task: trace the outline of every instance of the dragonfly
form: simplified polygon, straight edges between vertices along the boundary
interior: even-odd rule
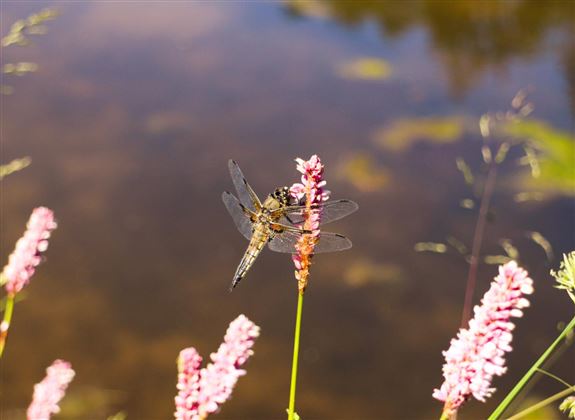
[[[306,207],[291,196],[287,186],[277,188],[262,201],[258,197],[246,180],[236,161],[229,160],[228,165],[231,177],[238,197],[227,191],[223,192],[222,199],[237,228],[244,237],[249,240],[249,244],[236,270],[229,290],[232,291],[245,276],[266,244],[270,250],[282,253],[296,253],[295,245],[302,234],[308,234],[312,231],[304,230],[302,226],[307,214]],[[320,204],[313,205],[309,212],[320,212],[320,224],[324,224],[338,220],[356,211],[359,207],[355,202],[344,199],[324,202]],[[340,234],[322,231],[314,248],[314,254],[346,250],[352,247],[352,243],[348,238]]]

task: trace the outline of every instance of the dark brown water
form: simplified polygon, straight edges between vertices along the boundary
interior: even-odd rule
[[[414,244],[421,241],[442,242],[450,234],[470,246],[478,211],[460,208],[459,200],[472,196],[454,162],[463,155],[481,180],[480,138],[475,125],[482,113],[506,110],[516,91],[527,86],[536,109],[530,118],[546,123],[552,133],[565,132],[571,145],[563,161],[575,163],[573,151],[575,49],[573,39],[574,8],[569,2],[494,1],[426,2],[137,2],[2,2],[2,36],[12,22],[46,6],[57,6],[61,13],[30,46],[2,48],[2,62],[37,62],[39,71],[19,77],[3,76],[2,84],[12,86],[13,94],[2,97],[2,163],[30,155],[32,166],[1,180],[2,262],[7,260],[32,208],[42,204],[55,210],[59,223],[46,258],[27,290],[26,300],[18,304],[1,368],[1,418],[17,418],[28,404],[34,383],[42,379],[45,367],[58,357],[71,361],[77,374],[66,400],[62,418],[103,418],[122,410],[132,419],[169,418],[174,409],[177,353],[192,345],[205,357],[217,349],[228,323],[242,312],[263,328],[247,372],[217,418],[282,419],[287,406],[296,292],[292,261],[285,255],[264,252],[247,277],[231,295],[226,291],[246,245],[220,201],[221,192],[232,188],[226,162],[235,158],[260,196],[298,179],[293,158],[319,154],[326,165],[326,178],[333,197],[357,200],[361,211],[332,227],[355,241],[350,252],[316,257],[305,301],[297,408],[304,419],[434,418],[442,408],[430,395],[441,382],[442,355],[459,324],[468,265],[458,256],[415,253]],[[565,294],[555,290],[547,271],[558,266],[560,255],[575,248],[573,172],[528,188],[545,193],[543,201],[518,203],[512,197],[528,187],[513,180],[529,169],[515,165],[523,153],[516,147],[501,170],[493,200],[494,218],[485,231],[484,254],[502,254],[499,239],[510,238],[520,251],[522,264],[531,272],[537,288],[530,307],[518,325],[508,375],[494,382],[499,391],[486,405],[471,401],[461,412],[463,418],[480,418],[490,411],[557,334],[557,323],[571,319],[573,308]],[[575,382],[570,348],[550,370],[567,381]],[[526,231],[538,231],[553,245],[555,258],[548,262],[542,249],[524,236]],[[540,399],[560,390],[562,385],[544,377],[529,394]],[[481,265],[476,296],[478,300],[496,272],[496,266]],[[350,61],[372,56],[386,61],[369,64],[350,67]],[[462,132],[449,134],[460,118],[466,121]]]

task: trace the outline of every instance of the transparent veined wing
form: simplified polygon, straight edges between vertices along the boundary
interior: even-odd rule
[[[252,235],[252,223],[249,217],[244,210],[243,210],[239,200],[235,196],[228,192],[224,192],[222,195],[222,199],[229,213],[233,219],[236,226],[243,236],[249,240],[251,239]]]
[[[237,193],[240,202],[251,211],[258,211],[261,207],[261,203],[259,199],[253,190],[249,185],[238,165],[236,162],[230,159],[228,162],[229,171]]]
[[[314,247],[314,254],[321,253],[340,251],[348,249],[352,247],[352,242],[346,237],[337,233],[325,232],[320,232],[319,240]],[[296,253],[295,245],[301,235],[297,233],[288,231],[274,235],[276,236],[268,243],[268,246],[272,251],[284,253]]]
[[[330,201],[312,206],[311,211],[313,213],[320,213],[320,224],[323,225],[340,219],[354,212],[358,209],[358,205],[352,201],[343,199],[345,200],[338,200]],[[278,213],[285,213],[281,220],[282,223],[287,224],[293,224],[298,225],[304,222],[305,216],[305,206],[301,205],[296,206],[290,206],[277,210]],[[285,222],[286,218],[290,223]]]

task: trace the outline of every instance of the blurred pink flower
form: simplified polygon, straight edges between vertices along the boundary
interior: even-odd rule
[[[9,258],[8,264],[3,269],[2,276],[6,290],[9,295],[13,295],[19,292],[27,285],[35,271],[35,267],[39,265],[41,261],[41,253],[47,249],[48,245],[48,239],[51,233],[57,226],[53,213],[49,208],[42,207],[34,209],[27,224],[27,229],[23,236],[17,241],[15,249]]]
[[[301,182],[293,184],[290,189],[290,194],[300,202],[305,198],[305,205],[308,213],[302,228],[313,232],[310,234],[302,234],[295,246],[296,253],[292,255],[293,262],[297,270],[295,276],[298,281],[298,288],[302,293],[307,285],[307,281],[309,274],[309,268],[314,247],[318,239],[320,232],[319,226],[320,220],[320,216],[319,212],[311,212],[312,207],[329,199],[330,192],[322,188],[326,185],[326,181],[322,179],[324,167],[320,159],[317,155],[313,155],[308,161],[298,158],[296,159],[297,165],[296,169],[302,173]]]
[[[58,405],[61,399],[64,397],[66,389],[76,374],[68,362],[61,360],[55,360],[47,370],[47,375],[42,381],[34,386],[34,390],[33,399],[27,411],[27,420],[46,420],[50,418],[52,414],[58,413],[60,409]]]
[[[200,369],[202,359],[195,349],[190,347],[181,351],[178,360],[178,394],[175,398],[176,409],[175,418],[179,420],[204,419],[209,414],[216,412],[221,404],[228,400],[239,377],[245,374],[245,370],[239,369],[253,353],[252,348],[255,340],[259,335],[259,327],[242,314],[230,323],[223,341],[216,353],[211,354],[212,363],[208,364],[205,368]]]
[[[456,412],[463,403],[472,396],[483,403],[496,390],[490,386],[494,375],[500,376],[506,372],[504,354],[512,350],[511,344],[514,325],[509,318],[522,316],[522,308],[529,307],[529,301],[522,296],[533,292],[533,282],[526,271],[519,267],[514,260],[499,267],[499,272],[481,301],[474,309],[474,318],[470,320],[468,329],[460,329],[456,338],[452,339],[450,348],[443,352],[446,362],[443,367],[444,382],[440,389],[434,389],[433,397],[444,402],[444,414],[450,415]]]

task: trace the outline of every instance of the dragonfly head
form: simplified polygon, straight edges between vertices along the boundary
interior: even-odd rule
[[[289,191],[289,187],[285,186],[275,189],[271,196],[275,199],[283,206],[289,206],[292,200],[292,198]]]

